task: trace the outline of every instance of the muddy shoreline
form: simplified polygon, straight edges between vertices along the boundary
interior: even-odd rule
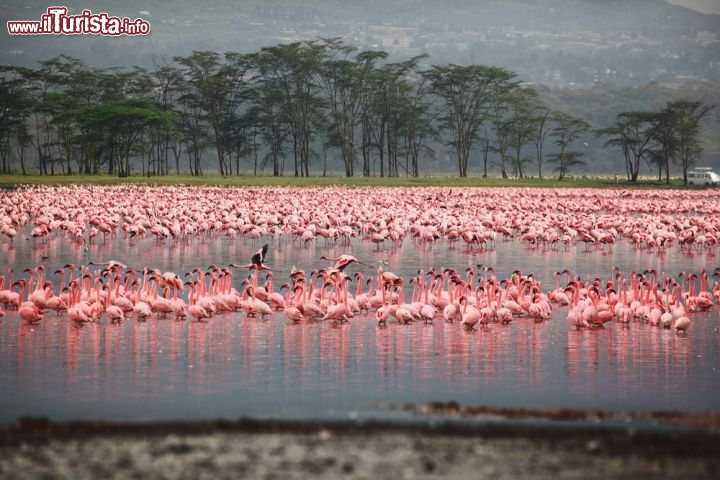
[[[636,428],[572,422],[555,422],[536,424],[511,421],[468,424],[442,420],[410,422],[350,421],[225,420],[194,422],[156,422],[126,423],[97,421],[59,422],[27,417],[0,429],[0,478],[313,478],[529,478],[720,478],[720,433],[711,429],[683,427]]]

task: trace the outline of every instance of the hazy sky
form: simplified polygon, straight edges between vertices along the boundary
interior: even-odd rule
[[[677,4],[700,11],[704,13],[711,13],[720,14],[720,0],[668,0],[669,3]]]

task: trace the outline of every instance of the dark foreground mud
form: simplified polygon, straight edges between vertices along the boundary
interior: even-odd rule
[[[16,424],[0,430],[0,479],[188,478],[335,479],[492,478],[589,479],[720,478],[720,435],[713,431],[681,428],[639,429],[581,425],[534,425],[515,422],[494,422],[472,425],[441,422],[404,424],[341,422],[290,422],[241,420],[234,422],[160,423],[123,424],[90,422],[74,423],[54,423],[37,419],[23,419]]]

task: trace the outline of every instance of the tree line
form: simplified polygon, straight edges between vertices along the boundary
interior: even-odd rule
[[[0,66],[0,169],[3,173],[37,171],[43,174],[108,174],[125,177],[138,170],[143,176],[186,172],[203,176],[204,158],[213,151],[219,175],[239,175],[245,171],[271,171],[273,176],[311,176],[328,174],[328,158],[339,158],[346,176],[420,176],[422,160],[432,158],[439,145],[446,145],[456,159],[458,176],[467,177],[471,156],[479,157],[482,176],[487,178],[489,166],[497,165],[503,178],[536,175],[542,179],[548,164],[561,181],[574,167],[584,164],[582,144],[593,135],[606,138],[605,146],[617,148],[624,154],[627,179],[636,182],[643,161],[669,181],[670,163],[680,164],[686,182],[688,171],[701,155],[700,121],[713,107],[691,99],[670,100],[662,110],[618,112],[614,124],[594,129],[588,121],[555,109],[540,98],[537,89],[520,81],[515,73],[500,67],[477,65],[434,65],[423,68],[426,54],[397,62],[389,61],[387,51],[360,50],[335,38],[275,45],[252,53],[194,51],[191,55],[155,60],[153,69],[95,68],[65,54],[39,62],[38,68]]]

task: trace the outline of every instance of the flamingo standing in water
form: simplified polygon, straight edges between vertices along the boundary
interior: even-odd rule
[[[332,324],[335,325],[346,322],[352,315],[348,305],[348,298],[347,289],[348,279],[341,271],[333,282],[335,304],[328,306],[325,314],[322,319],[323,321],[328,320],[332,320]]]
[[[210,317],[210,313],[206,310],[202,306],[197,304],[197,297],[198,293],[197,288],[197,281],[193,282],[185,282],[184,286],[188,287],[188,302],[187,311],[196,321],[201,322],[205,322]]]
[[[203,322],[207,321],[210,317],[210,313],[201,305],[197,304],[197,295],[199,295],[196,282],[186,282],[184,286],[188,286],[188,305],[187,309],[191,316],[192,316],[199,322]]]
[[[575,326],[579,330],[582,328],[589,327],[589,324],[584,315],[583,312],[585,305],[580,305],[580,293],[579,282],[574,282],[574,284],[567,287],[566,292],[570,295],[572,295],[572,302],[567,314],[568,319],[571,325]]]
[[[312,292],[305,289],[304,283],[298,283],[294,290],[296,291],[295,298],[295,305],[303,314],[307,319],[313,319],[322,318],[326,313],[319,304],[315,303],[312,296]],[[312,283],[311,288],[312,290]]]
[[[687,334],[687,330],[691,325],[692,321],[689,316],[683,315],[674,320],[672,327],[675,331],[677,335],[681,335],[686,336]]]
[[[364,278],[361,272],[355,272],[355,278],[357,279],[358,283],[355,296],[355,301],[359,312],[365,311],[367,314],[372,307],[369,292],[363,292],[363,282]],[[368,280],[369,284],[372,278],[372,277]]]
[[[28,295],[28,300],[21,303],[19,310],[20,319],[21,318],[31,324],[38,323],[43,317],[43,312],[41,308],[30,299],[30,295]],[[16,282],[18,285],[20,290],[19,295],[21,299],[23,298],[26,286],[26,282],[23,278]]]
[[[252,285],[247,286],[243,295],[244,309],[249,317],[253,317],[259,314],[263,320],[264,320],[267,315],[272,315],[273,311],[269,305],[255,296],[255,286]]]
[[[20,305],[20,298],[19,293],[14,291],[13,272],[13,268],[8,268],[8,285],[11,287],[7,289],[4,288],[5,276],[0,277],[0,303],[8,309],[18,309]]]
[[[44,287],[44,269],[42,266],[38,266],[34,269],[27,269],[24,271],[31,274],[27,284],[28,292],[28,301],[34,302],[40,309],[44,309],[46,307],[47,293]],[[36,286],[33,290],[33,281],[34,277],[36,282]]]
[[[713,296],[711,292],[707,288],[707,274],[704,268],[700,270],[700,289],[697,293],[696,297],[696,301],[697,305],[700,310],[705,311],[709,310],[713,305]]]
[[[153,282],[154,282],[149,300],[152,310],[157,312],[159,317],[166,318],[167,314],[173,312],[172,302],[162,294],[162,296],[158,295],[158,289],[161,282],[158,275],[152,277]]]
[[[121,324],[125,317],[123,309],[117,305],[113,304],[108,304],[110,298],[109,294],[105,299],[105,312],[107,316],[110,320],[112,324]]]
[[[292,321],[296,323],[301,321],[305,318],[302,312],[299,308],[295,306],[295,301],[297,297],[297,290],[294,292],[291,291],[290,286],[288,283],[281,285],[280,290],[287,289],[287,292],[285,297],[284,306],[283,310],[286,316]],[[291,299],[291,292],[293,296]]]
[[[77,280],[71,280],[69,284],[70,298],[70,304],[67,313],[68,319],[74,322],[76,326],[81,326],[93,320],[91,318],[80,305],[80,289]]]
[[[378,326],[387,326],[387,320],[390,314],[388,306],[384,305],[377,309],[375,315],[376,315],[376,319]]]
[[[461,320],[461,325],[467,329],[465,330],[473,330],[475,326],[480,320],[480,312],[474,306],[470,305],[468,310],[468,300],[466,296],[462,296],[460,299],[460,304],[462,305]]]
[[[60,315],[61,312],[67,311],[67,305],[61,295],[53,295],[52,285],[50,282],[46,282],[46,284],[50,293],[47,298],[46,303],[46,308],[53,310],[55,310],[57,315]]]
[[[138,299],[134,304],[133,308],[133,312],[138,320],[143,321],[152,316],[152,310],[150,306],[147,302]]]
[[[268,278],[265,284],[265,289],[267,293],[267,301],[274,307],[276,311],[283,310],[286,305],[286,300],[284,296],[278,292],[274,291],[272,280],[272,272],[268,272],[266,278]]]
[[[455,288],[448,288],[448,300],[443,309],[443,317],[446,323],[450,323],[461,319],[461,315],[459,298],[462,296],[458,296],[456,301]],[[435,305],[439,307],[441,304],[436,300],[443,297],[440,295],[435,295],[436,301]],[[441,281],[438,288],[441,289],[444,282],[443,277],[441,277]]]
[[[390,311],[388,303],[388,300],[384,287],[381,294],[382,302],[381,306],[376,309],[375,315],[378,326],[387,326],[387,320],[390,315]]]
[[[420,309],[420,316],[424,319],[426,323],[432,323],[437,311],[436,307],[430,303],[429,298],[429,293],[433,286],[432,282],[425,288],[425,281],[421,277],[422,292],[423,298],[422,305]]]

